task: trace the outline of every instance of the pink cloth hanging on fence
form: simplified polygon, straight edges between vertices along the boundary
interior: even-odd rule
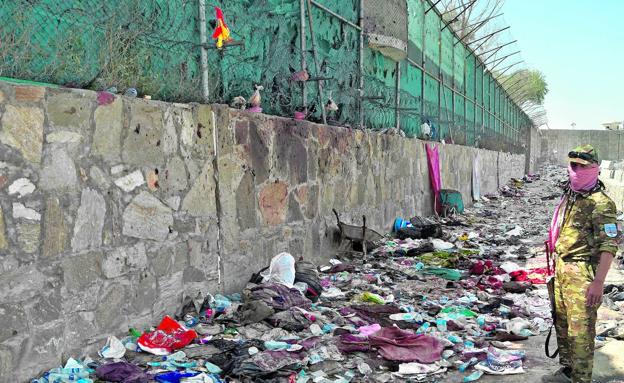
[[[441,213],[441,204],[440,197],[441,183],[440,170],[439,151],[437,146],[433,145],[428,145],[426,142],[425,145],[427,155],[429,175],[431,185],[434,196],[434,208],[436,213],[439,214]]]

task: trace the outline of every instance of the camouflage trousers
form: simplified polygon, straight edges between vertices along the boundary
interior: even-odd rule
[[[589,285],[593,280],[595,275],[595,266],[585,262],[566,262],[558,258],[556,267],[555,280],[555,302],[557,318],[555,324],[559,349],[560,364],[571,369],[572,373],[571,377],[573,383],[590,383],[593,369],[594,345],[596,332],[595,328],[598,306],[586,307],[586,292]]]

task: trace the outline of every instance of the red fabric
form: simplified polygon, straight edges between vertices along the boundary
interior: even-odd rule
[[[137,342],[141,349],[157,355],[161,355],[169,353],[174,350],[182,348],[189,344],[197,337],[197,333],[193,330],[188,330],[170,317],[166,315],[154,332],[144,333],[139,337]]]
[[[488,276],[490,277],[482,277],[479,281],[478,285],[477,286],[480,290],[484,290],[488,288],[491,288],[497,290],[502,288],[503,286],[503,282],[497,278],[493,276]]]
[[[494,271],[493,266],[493,264],[491,260],[486,260],[485,262],[481,261],[476,261],[471,267],[469,271],[471,275],[477,275],[488,274],[493,271]],[[495,275],[497,275],[496,272]]]
[[[425,145],[428,162],[429,177],[434,196],[434,208],[437,214],[440,214],[442,211],[442,207],[440,199],[441,182],[440,169],[439,151],[437,146],[431,145],[432,146],[425,144]]]
[[[386,327],[369,336],[370,344],[378,348],[381,356],[388,360],[407,362],[414,361],[422,363],[433,363],[441,359],[441,354],[444,348],[443,344],[436,338],[428,335],[416,334],[410,331],[404,330],[394,327]]]
[[[517,282],[528,281],[534,284],[546,284],[546,278],[548,275],[548,268],[533,268],[535,269],[520,270],[509,273],[510,276],[513,281],[519,281]]]
[[[220,36],[225,35],[229,36],[229,29],[224,20],[223,12],[222,11],[219,7],[215,7],[216,17],[217,21],[217,25],[214,32],[212,36],[213,39],[217,39]]]

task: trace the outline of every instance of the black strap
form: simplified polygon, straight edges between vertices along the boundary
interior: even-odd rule
[[[549,345],[552,332],[554,325],[551,325],[547,336],[545,342],[545,352],[546,356],[552,359],[556,358],[558,356],[559,352],[559,347],[551,354],[550,355]]]

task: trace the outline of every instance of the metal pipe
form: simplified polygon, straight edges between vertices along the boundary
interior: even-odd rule
[[[300,51],[301,71],[307,71],[306,54],[305,17],[305,0],[300,0]],[[302,106],[304,114],[307,115],[307,101],[306,82],[302,80],[301,84],[302,98]]]
[[[201,51],[201,55],[200,60],[201,60],[202,82],[202,94],[204,102],[207,103],[209,102],[209,92],[208,53],[206,48],[207,40],[206,12],[205,0],[198,0],[199,10],[199,23]]]
[[[364,85],[363,70],[364,66],[363,62],[364,58],[364,38],[363,17],[364,19],[363,2],[365,0],[359,0],[359,9],[358,22],[360,27],[359,32],[359,50],[358,55],[359,77],[359,110],[360,128],[363,129],[364,127],[364,110],[363,106],[364,88],[363,90]]]
[[[334,12],[328,8],[314,0],[311,0],[311,4],[333,16],[343,22],[349,25],[358,30],[362,29],[361,28],[361,27],[357,25],[338,14]]]
[[[308,17],[312,49],[316,73],[317,76],[320,76],[320,68],[317,51],[316,50],[316,40],[313,25],[313,21],[311,0],[307,0],[308,12]],[[323,124],[327,124],[326,114],[324,102],[323,87],[323,81],[319,80],[317,83],[318,95],[322,118]]]

